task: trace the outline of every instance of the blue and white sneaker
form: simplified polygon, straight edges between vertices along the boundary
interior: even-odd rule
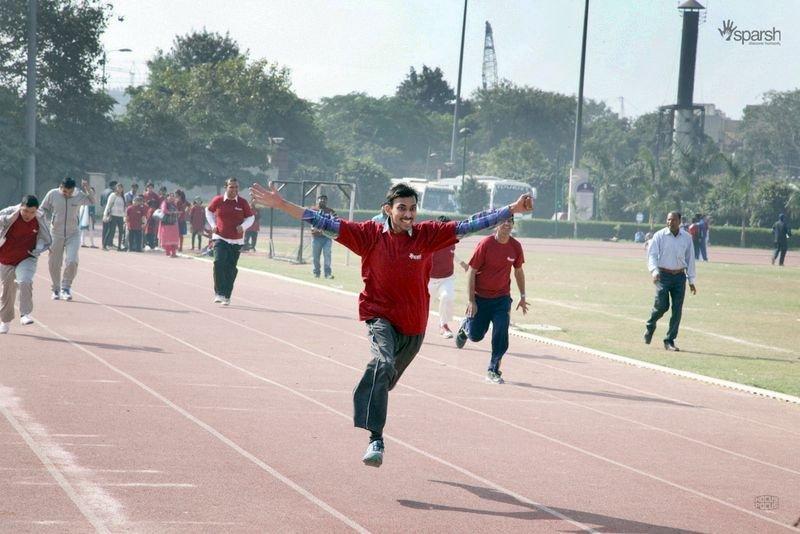
[[[496,384],[504,384],[504,380],[501,375],[503,374],[499,370],[495,371],[489,370],[486,376],[486,381]]]
[[[466,317],[461,323],[458,331],[455,337],[455,344],[458,349],[460,349],[464,347],[468,339],[465,329],[466,323]]]
[[[384,441],[379,439],[371,442],[367,448],[366,452],[362,460],[365,465],[373,467],[380,467],[382,463],[384,454]]]
[[[71,290],[68,288],[62,288],[60,294],[60,298],[61,300],[70,301],[72,300]]]

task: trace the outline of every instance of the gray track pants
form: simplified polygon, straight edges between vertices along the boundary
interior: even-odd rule
[[[52,232],[53,241],[49,253],[49,268],[52,285],[52,290],[56,292],[63,288],[70,289],[73,281],[77,273],[78,265],[78,254],[80,246],[80,232],[78,231],[67,235],[65,240],[63,232],[59,235],[58,230]],[[63,277],[62,274],[62,262],[63,264]]]
[[[0,321],[7,323],[14,319],[14,307],[17,289],[19,286],[20,302],[20,315],[27,315],[33,311],[32,288],[33,278],[35,274],[37,263],[37,259],[33,257],[28,257],[17,265],[0,265],[0,281],[2,281],[2,292],[0,296]]]
[[[425,335],[408,336],[398,333],[390,322],[380,317],[366,322],[370,341],[370,350],[373,358],[367,366],[361,379],[354,391],[354,426],[362,428],[378,433],[382,433],[386,420],[388,405],[388,393],[395,385],[420,349]]]

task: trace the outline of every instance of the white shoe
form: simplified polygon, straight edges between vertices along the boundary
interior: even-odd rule
[[[230,304],[230,299],[228,298],[223,298],[222,303],[223,306],[229,306]]]
[[[61,291],[60,296],[61,300],[70,301],[72,300],[71,290],[67,288],[62,288]]]
[[[20,323],[23,325],[29,325],[34,323],[34,319],[29,316],[31,315],[22,315],[20,318]]]
[[[9,332],[9,323],[1,322],[0,323],[0,334],[5,334]]]
[[[451,339],[455,336],[454,335],[451,330],[446,326],[444,326],[440,328],[440,336],[446,339]]]
[[[384,455],[384,445],[383,440],[378,440],[370,442],[365,454],[362,459],[362,462],[366,465],[372,467],[380,467],[382,463]]]
[[[216,303],[221,303],[224,301],[224,297],[220,295],[215,295],[213,302]]]
[[[58,291],[52,291],[51,298],[53,300],[60,300],[60,295]]]

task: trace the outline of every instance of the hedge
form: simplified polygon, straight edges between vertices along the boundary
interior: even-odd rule
[[[609,239],[614,237],[623,241],[633,241],[634,235],[639,230],[646,233],[650,230],[648,225],[624,222],[602,221],[580,221],[578,225],[578,239]],[[516,227],[516,236],[523,237],[572,239],[573,235],[573,223],[558,220],[517,218]],[[730,226],[712,226],[710,236],[711,245],[721,246],[740,247],[741,228]],[[745,229],[746,248],[773,248],[773,242],[771,229],[749,227]],[[288,227],[297,226],[298,222],[282,212],[274,211],[274,225],[278,227]],[[377,214],[377,210],[355,210],[353,219],[357,221],[368,220]],[[269,224],[269,210],[263,209],[262,214],[261,225],[265,230]],[[417,221],[434,219],[440,214],[434,213],[418,214]],[[466,219],[468,215],[458,214],[447,214],[452,220]],[[338,215],[348,215],[345,210]],[[663,228],[660,224],[655,230]]]

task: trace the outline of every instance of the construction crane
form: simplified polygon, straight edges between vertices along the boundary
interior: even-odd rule
[[[485,36],[483,60],[482,75],[482,83],[483,89],[489,89],[495,87],[498,82],[497,65],[492,28],[489,22],[485,21]]]

